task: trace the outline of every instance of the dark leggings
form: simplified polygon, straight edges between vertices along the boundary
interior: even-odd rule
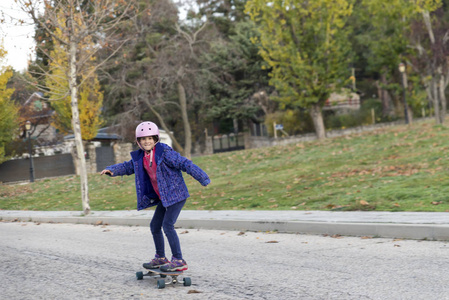
[[[181,211],[186,201],[184,200],[168,207],[163,207],[161,200],[156,208],[152,219],[150,223],[150,228],[152,233],[157,255],[161,257],[165,257],[165,244],[162,229],[162,227],[170,246],[173,258],[174,257],[177,259],[183,259],[179,239],[177,233],[174,226]]]

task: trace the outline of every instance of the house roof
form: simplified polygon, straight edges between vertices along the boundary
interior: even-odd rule
[[[39,99],[43,98],[43,93],[41,92],[34,92],[27,100],[24,104],[24,106],[25,106],[31,103],[35,98],[36,96]]]
[[[110,129],[110,127],[105,127],[100,129],[99,129],[96,136],[92,139],[93,141],[110,140],[120,140],[123,138],[119,135],[114,133],[109,133]],[[72,134],[64,136],[64,139],[67,140],[74,139],[74,134]]]

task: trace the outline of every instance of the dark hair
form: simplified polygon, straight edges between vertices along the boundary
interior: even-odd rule
[[[159,141],[159,137],[156,135],[152,136],[150,136],[155,142],[155,143]],[[137,139],[140,143],[140,140],[144,137],[140,137]]]

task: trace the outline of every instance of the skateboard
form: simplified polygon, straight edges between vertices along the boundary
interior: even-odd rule
[[[170,284],[183,283],[184,286],[189,286],[191,285],[191,281],[190,277],[183,277],[181,281],[178,281],[178,276],[183,275],[183,271],[179,271],[167,272],[161,271],[160,268],[156,268],[158,269],[147,269],[148,273],[144,274],[143,272],[136,272],[136,274],[137,280],[141,280],[146,276],[152,277],[159,276],[163,279],[157,279],[157,285],[158,289],[162,289],[165,288],[166,284]],[[166,282],[165,277],[169,276],[170,277],[169,281]]]

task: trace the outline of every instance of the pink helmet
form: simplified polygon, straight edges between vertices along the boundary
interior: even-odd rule
[[[136,141],[140,148],[142,148],[139,142],[138,143],[138,138],[150,136],[157,136],[158,142],[159,140],[159,131],[158,127],[155,123],[147,121],[148,122],[143,122],[139,124],[136,128],[136,134],[135,132],[136,137]]]

